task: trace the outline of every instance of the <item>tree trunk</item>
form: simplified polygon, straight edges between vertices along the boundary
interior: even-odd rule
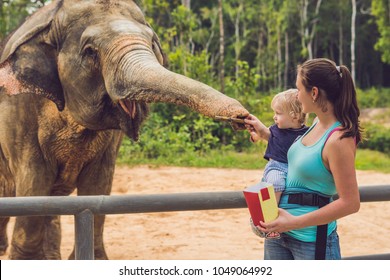
[[[256,64],[256,71],[257,73],[260,77],[258,81],[258,85],[262,90],[261,76],[262,78],[261,68],[262,58],[261,60],[262,44],[262,31],[260,30],[259,29],[258,36],[257,43],[258,41],[257,47]]]
[[[189,9],[191,9],[191,0],[182,0],[182,5]]]
[[[307,17],[308,1],[306,0],[302,0],[302,5],[300,10],[301,10],[300,14],[301,20],[300,19],[301,27],[301,43],[302,49],[307,51],[306,41],[308,37],[309,33],[308,35],[307,20],[308,22]]]
[[[220,83],[220,90],[223,94],[225,92],[224,73],[224,32],[223,15],[222,4],[222,0],[218,0],[218,7],[219,21],[220,41],[219,39],[220,44],[219,48],[220,52],[219,71]]]
[[[241,0],[238,9],[237,7],[237,12],[234,25],[235,29],[235,48],[234,46],[235,52],[235,75],[236,79],[238,79],[239,67],[238,62],[240,57],[241,49],[240,43],[241,45],[240,38],[240,16],[242,8],[242,3]]]
[[[340,9],[339,27],[339,64],[342,65],[343,63],[343,34],[342,17],[343,19],[342,9]]]
[[[352,8],[351,27],[351,73],[353,81],[355,81],[355,75],[356,77],[355,71],[356,73],[355,66],[355,37],[356,35],[355,30],[356,12],[356,0],[352,0]]]
[[[0,41],[2,41],[3,37],[3,35],[5,35],[4,25],[5,27],[4,15],[3,8],[4,10],[3,1],[4,0],[0,0]]]
[[[319,11],[322,1],[323,0],[318,0],[316,6],[315,13],[315,17],[312,22],[311,30],[308,41],[307,47],[309,55],[309,59],[310,59],[314,58],[313,49],[313,40],[315,36],[316,30],[316,26],[318,21],[318,17]],[[307,28],[309,29],[310,27],[308,24]],[[307,34],[309,34],[309,31],[307,31]]]
[[[284,88],[287,88],[288,84],[288,77],[289,59],[289,41],[288,32],[285,32],[285,58],[284,75],[284,82],[283,84]]]
[[[316,31],[316,26],[318,21],[318,17],[319,11],[322,1],[322,0],[317,1],[313,20],[309,22],[308,17],[308,11],[309,1],[307,0],[303,0],[302,2],[301,13],[301,20],[302,46],[307,52],[308,58],[311,59],[314,57],[313,50],[313,41]]]
[[[281,43],[282,45],[281,38],[280,29],[278,26],[277,35],[277,87],[280,88],[281,88],[282,84],[282,52]]]
[[[206,43],[205,47],[206,53],[209,53],[209,49],[215,34],[214,29],[215,31],[215,26],[217,25],[218,17],[213,11],[216,8],[212,8],[214,9],[210,11],[210,18],[211,26],[210,28],[211,32],[209,37]],[[213,65],[212,63],[211,65]]]

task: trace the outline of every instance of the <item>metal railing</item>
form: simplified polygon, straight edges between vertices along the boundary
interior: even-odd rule
[[[242,208],[247,207],[242,191],[229,191],[225,192],[210,192],[188,193],[141,195],[94,196],[27,197],[8,197],[0,198],[0,216],[22,216],[65,215],[74,215],[75,219],[75,258],[79,260],[89,260],[94,259],[93,232],[94,220],[94,215],[105,214],[122,214],[139,213],[184,211],[207,210]],[[359,189],[362,202],[369,202],[390,201],[390,185],[362,186]],[[344,259],[390,259],[390,253],[388,254],[373,255],[350,257]]]

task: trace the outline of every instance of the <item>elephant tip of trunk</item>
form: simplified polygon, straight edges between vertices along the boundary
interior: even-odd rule
[[[244,130],[246,129],[245,124],[245,117],[229,117],[219,116],[215,116],[214,118],[215,120],[229,122],[229,123],[233,129],[237,131],[240,130]]]

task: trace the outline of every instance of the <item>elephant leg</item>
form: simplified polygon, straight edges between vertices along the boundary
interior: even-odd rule
[[[34,259],[39,260],[45,259],[43,248],[43,233],[44,222],[45,218],[40,216],[28,216],[24,217],[16,217],[15,225],[12,238],[11,247],[9,258],[17,260],[30,260]]]
[[[0,168],[0,197],[11,197],[15,196],[15,185],[12,179],[10,179],[10,176],[5,176],[1,171],[7,169],[2,165]],[[10,218],[11,217],[0,217],[0,256],[4,255],[6,252],[9,245],[9,242],[7,232],[7,228]],[[0,158],[2,154],[0,152]],[[2,163],[1,161],[0,164]]]
[[[46,259],[43,248],[43,244],[45,231],[45,216],[22,216],[20,217],[16,217],[12,238],[9,257],[11,259],[38,259],[36,260]],[[45,165],[39,163],[37,159],[35,161],[31,162],[26,166],[19,166],[18,170],[15,173],[16,196],[46,196],[50,195],[50,189],[54,182],[55,174],[54,174],[42,167]]]
[[[108,258],[107,254],[106,253],[103,240],[103,234],[105,218],[105,215],[96,215],[94,219],[94,251],[95,259],[98,260],[107,260]]]
[[[44,234],[43,249],[45,254],[45,258],[49,260],[57,260],[61,259],[61,242],[62,238],[61,227],[61,221],[60,216],[46,216],[44,224]],[[67,196],[71,194],[76,187],[71,184],[66,184],[63,182],[57,182],[53,187],[51,191],[51,196]]]
[[[120,142],[120,137],[112,141],[110,145],[104,153],[101,159],[95,161],[91,164],[85,167],[79,177],[78,186],[78,195],[109,195],[111,192],[115,166],[115,161]],[[95,215],[94,220],[94,251],[95,259],[101,259],[103,260],[108,259],[104,245],[103,238],[105,215]],[[74,258],[74,251],[69,258]]]
[[[4,255],[6,253],[8,246],[7,227],[7,225],[10,219],[9,217],[0,217],[0,256]]]
[[[44,223],[44,236],[43,247],[45,258],[49,260],[61,260],[61,254],[60,250],[61,240],[61,227],[60,216],[46,216]]]
[[[37,217],[17,217],[16,220],[12,239],[12,243],[10,255],[10,259],[22,259],[53,260],[60,260],[61,258],[60,250],[61,240],[61,235],[60,216],[39,216]]]

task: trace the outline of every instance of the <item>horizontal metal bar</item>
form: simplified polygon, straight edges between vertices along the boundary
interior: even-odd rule
[[[211,192],[141,195],[96,196],[36,197],[10,197],[0,198],[0,216],[65,215],[75,215],[76,221],[76,240],[78,256],[75,258],[88,259],[93,259],[93,215],[100,214],[146,213],[151,212],[185,211],[242,208],[247,207],[242,191],[232,191],[228,192]],[[376,186],[359,187],[361,202],[367,202],[390,201],[390,185],[380,185]],[[383,254],[381,255],[373,255],[349,257],[343,258],[347,260],[390,260],[390,254]],[[84,230],[86,222],[88,225],[88,231],[80,233],[80,229]]]
[[[81,212],[86,209],[90,210],[95,214],[112,214],[135,213],[181,211],[239,208],[244,208],[246,205],[242,192],[200,192],[198,193],[183,193],[167,194],[145,195],[127,195],[105,196],[69,196],[64,197],[60,196],[54,197],[22,197],[0,198],[0,216],[49,215],[74,215]]]
[[[371,255],[366,255],[358,256],[346,257],[342,259],[346,260],[390,260],[390,254],[375,254]]]
[[[0,198],[0,216],[68,215],[74,215],[88,209],[94,214],[113,214],[136,213],[182,211],[207,210],[222,209],[243,208],[247,207],[242,191],[230,191],[226,192],[210,192],[188,193],[157,194],[147,195],[127,195],[105,196],[62,196],[44,197],[40,196],[28,197],[10,197]],[[359,188],[362,202],[367,202],[390,201],[390,185],[379,185],[377,186],[367,186]]]
[[[359,189],[361,200],[361,202],[375,202],[386,201],[390,201],[390,185],[375,185],[371,186],[367,186],[361,187]]]

